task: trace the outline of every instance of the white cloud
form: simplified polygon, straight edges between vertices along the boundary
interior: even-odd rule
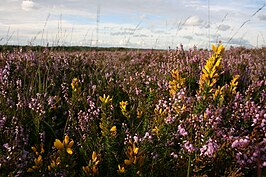
[[[25,11],[29,11],[34,9],[38,6],[35,5],[37,4],[30,0],[23,0],[21,4],[21,8]]]
[[[218,26],[218,30],[225,31],[229,30],[230,28],[230,26],[229,25],[225,25],[223,24]]]
[[[122,31],[124,32],[113,32],[109,33],[113,36],[116,36],[121,35],[122,36],[134,34],[131,32]]]
[[[183,38],[190,40],[194,39],[193,38],[192,36],[184,36]]]
[[[259,20],[264,21],[266,21],[266,15],[262,14],[258,16]]]
[[[202,25],[204,21],[197,16],[192,16],[190,17],[186,20],[185,25],[190,26],[198,26]]]
[[[229,42],[228,45],[230,45],[235,46],[233,45],[239,46],[254,47],[254,45],[253,45],[249,42],[250,41],[242,38],[235,38],[231,40],[230,39],[230,43],[229,41],[225,41],[225,42]]]

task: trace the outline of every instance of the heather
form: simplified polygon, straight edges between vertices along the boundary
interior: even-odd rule
[[[25,49],[3,50],[0,54],[0,170],[1,176],[266,176],[266,170],[266,62],[266,49],[230,48],[226,50],[219,44],[213,46],[211,51],[194,48],[185,51],[182,46],[174,50],[164,51],[149,50],[109,51],[59,51],[46,48],[35,51],[30,48]]]

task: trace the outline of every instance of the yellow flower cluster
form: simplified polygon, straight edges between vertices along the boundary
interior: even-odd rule
[[[118,165],[118,168],[117,172],[121,174],[126,172],[125,167],[125,166],[129,166],[133,165],[135,166],[137,171],[136,173],[139,175],[140,173],[140,169],[143,164],[143,156],[141,152],[139,151],[139,147],[137,147],[135,142],[130,141],[126,151],[125,153],[128,159],[126,159],[124,160],[124,164]]]
[[[199,84],[199,93],[201,93],[205,91],[207,91],[206,95],[207,94],[211,92],[213,87],[217,82],[220,73],[219,73],[222,68],[222,59],[221,54],[223,53],[224,49],[223,45],[219,45],[218,47],[215,47],[213,44],[212,48],[214,52],[214,53],[206,62],[206,64],[202,70],[202,73],[200,77]]]
[[[156,108],[155,107],[154,112],[156,116],[154,116],[154,119],[152,127],[153,127],[152,130],[153,133],[156,134],[156,135],[159,139],[159,133],[160,129],[163,125],[164,123],[164,119],[167,114],[167,111],[162,109],[163,108]]]
[[[112,126],[112,128],[110,130],[111,136],[114,137],[117,135],[117,130],[116,126]]]
[[[71,149],[74,143],[74,141],[73,140],[69,141],[69,137],[70,136],[66,135],[62,143],[59,139],[57,139],[55,140],[54,145],[55,148],[61,151],[65,151],[64,150],[69,154],[72,155],[73,153],[72,149]]]
[[[172,107],[176,112],[176,113],[180,115],[181,114],[186,110],[187,106],[184,104],[182,104],[182,106],[177,104],[173,104]]]
[[[80,92],[81,90],[80,85],[79,87],[79,82],[78,78],[73,78],[71,84],[72,90],[75,92]]]
[[[199,84],[199,89],[198,94],[202,96],[205,100],[208,97],[212,97],[213,100],[217,101],[222,105],[226,98],[228,98],[233,95],[237,93],[236,91],[238,83],[239,75],[237,75],[233,76],[232,80],[231,80],[229,88],[224,86],[217,86],[217,88],[213,88],[217,82],[219,78],[222,67],[222,58],[221,56],[224,50],[224,49],[223,45],[219,45],[217,48],[214,44],[212,47],[214,54],[207,60],[205,65],[203,69],[202,68],[202,73],[200,77]]]
[[[180,75],[178,70],[172,70],[171,74],[173,79],[172,81],[169,81],[169,91],[171,96],[174,96],[180,89],[185,87],[185,78],[182,78]]]
[[[144,161],[143,160],[142,154],[139,150],[139,147],[137,147],[135,142],[131,142],[130,140],[129,145],[125,153],[128,159],[126,159],[124,160],[124,164],[128,166],[130,165],[134,165],[139,168],[142,166]]]
[[[48,170],[51,171],[53,169],[55,169],[60,166],[60,167],[64,166],[64,162],[65,162],[68,155],[72,155],[73,153],[72,146],[74,145],[74,141],[72,139],[70,142],[70,139],[68,135],[66,135],[63,141],[61,141],[58,139],[57,138],[54,142],[54,147],[60,152],[55,154],[51,158],[51,162],[49,166],[48,164]]]
[[[26,171],[28,172],[32,172],[37,170],[41,170],[40,169],[43,163],[43,160],[42,155],[44,152],[43,144],[40,144],[40,153],[35,146],[31,147],[31,148],[34,152],[36,156],[36,158],[34,160],[34,165]]]
[[[54,168],[55,168],[60,165],[61,161],[60,156],[57,156],[59,157],[55,157],[54,160],[53,158],[51,163],[52,164],[48,165],[48,170],[51,171],[53,167]]]
[[[219,99],[219,103],[220,101],[221,105],[224,100],[224,93],[223,95],[224,91],[224,86],[220,87],[219,85],[218,87],[215,91],[213,95],[213,100],[215,100]]]
[[[152,132],[153,134],[154,132],[159,139],[159,129],[156,125],[152,130]]]
[[[238,80],[240,76],[238,75],[234,75],[230,83],[229,88],[228,88],[224,86],[220,87],[219,85],[218,87],[215,91],[213,95],[213,100],[219,100],[219,103],[222,105],[225,99],[225,95],[226,96],[229,98],[233,97],[232,96],[237,94],[236,89],[237,89],[238,81]]]
[[[93,157],[89,160],[89,164],[87,166],[83,166],[82,169],[87,175],[91,175],[94,176],[98,174],[98,166],[100,162],[99,157],[97,157],[97,155],[95,151],[93,151],[92,156]]]
[[[164,116],[166,114],[165,109],[164,111],[161,107],[160,109],[156,108],[155,107],[154,112],[155,114],[160,116]]]
[[[140,119],[142,117],[143,113],[144,112],[139,109],[137,109],[137,118]]]
[[[238,80],[240,76],[239,75],[235,75],[231,81],[230,84],[230,92],[233,94],[237,94],[236,89],[237,89],[238,81]]]
[[[101,122],[99,126],[100,127],[102,135],[104,136],[109,135],[109,132],[112,137],[116,137],[117,133],[117,129],[115,125],[111,127],[109,131],[108,132],[108,127],[110,126],[106,125],[104,126],[103,122],[102,124]]]
[[[102,136],[106,137],[110,135],[110,133],[112,133],[110,130],[112,125],[112,121],[110,119],[110,112],[112,104],[112,98],[108,95],[107,97],[104,93],[104,95],[99,97],[100,101],[102,102],[101,109],[101,123],[100,121],[99,126],[101,130]],[[114,135],[114,131],[113,130],[113,135]]]
[[[101,102],[107,104],[111,102],[112,101],[112,97],[111,99],[109,95],[106,97],[105,93],[102,98],[102,96],[99,97],[99,98]]]
[[[126,105],[127,107],[128,103],[127,101],[122,101],[121,100],[120,105],[121,110],[126,110]]]
[[[40,152],[38,152],[36,147],[32,146],[34,147],[31,147],[31,148],[34,152],[36,155],[37,157],[39,154],[43,154],[44,152],[44,147],[42,146],[44,146],[41,142],[40,147]]]
[[[125,173],[125,169],[124,165],[118,165],[118,169],[117,172],[121,174]]]
[[[122,101],[118,104],[120,104],[120,108],[122,113],[125,117],[129,119],[130,118],[130,114],[128,110],[127,112],[126,106],[128,105],[128,102],[126,101]]]

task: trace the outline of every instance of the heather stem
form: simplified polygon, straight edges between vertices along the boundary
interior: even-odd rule
[[[188,166],[187,171],[187,177],[191,176],[190,175],[190,171],[191,161],[191,156],[189,156]]]

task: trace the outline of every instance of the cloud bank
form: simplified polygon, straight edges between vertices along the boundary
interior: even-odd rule
[[[252,1],[248,0],[234,0],[236,1],[227,0],[223,1],[211,0],[208,8],[208,1],[204,0],[147,0],[145,1],[137,0],[47,0],[3,0],[0,9],[0,44],[30,45],[57,45],[114,46],[123,47],[156,48],[168,49],[169,47],[174,48],[181,43],[187,48],[193,47],[195,45],[201,48],[209,48],[209,38],[213,43],[221,40],[228,46],[232,45],[237,46],[265,46],[266,30],[266,13],[265,8],[260,9],[254,16],[251,16],[263,6],[263,1],[259,0]],[[226,42],[233,36],[233,39],[227,44]]]
[[[21,4],[21,6],[22,10],[27,11],[33,10],[33,9],[37,8],[36,2],[35,4],[33,1],[29,0],[23,0]]]

